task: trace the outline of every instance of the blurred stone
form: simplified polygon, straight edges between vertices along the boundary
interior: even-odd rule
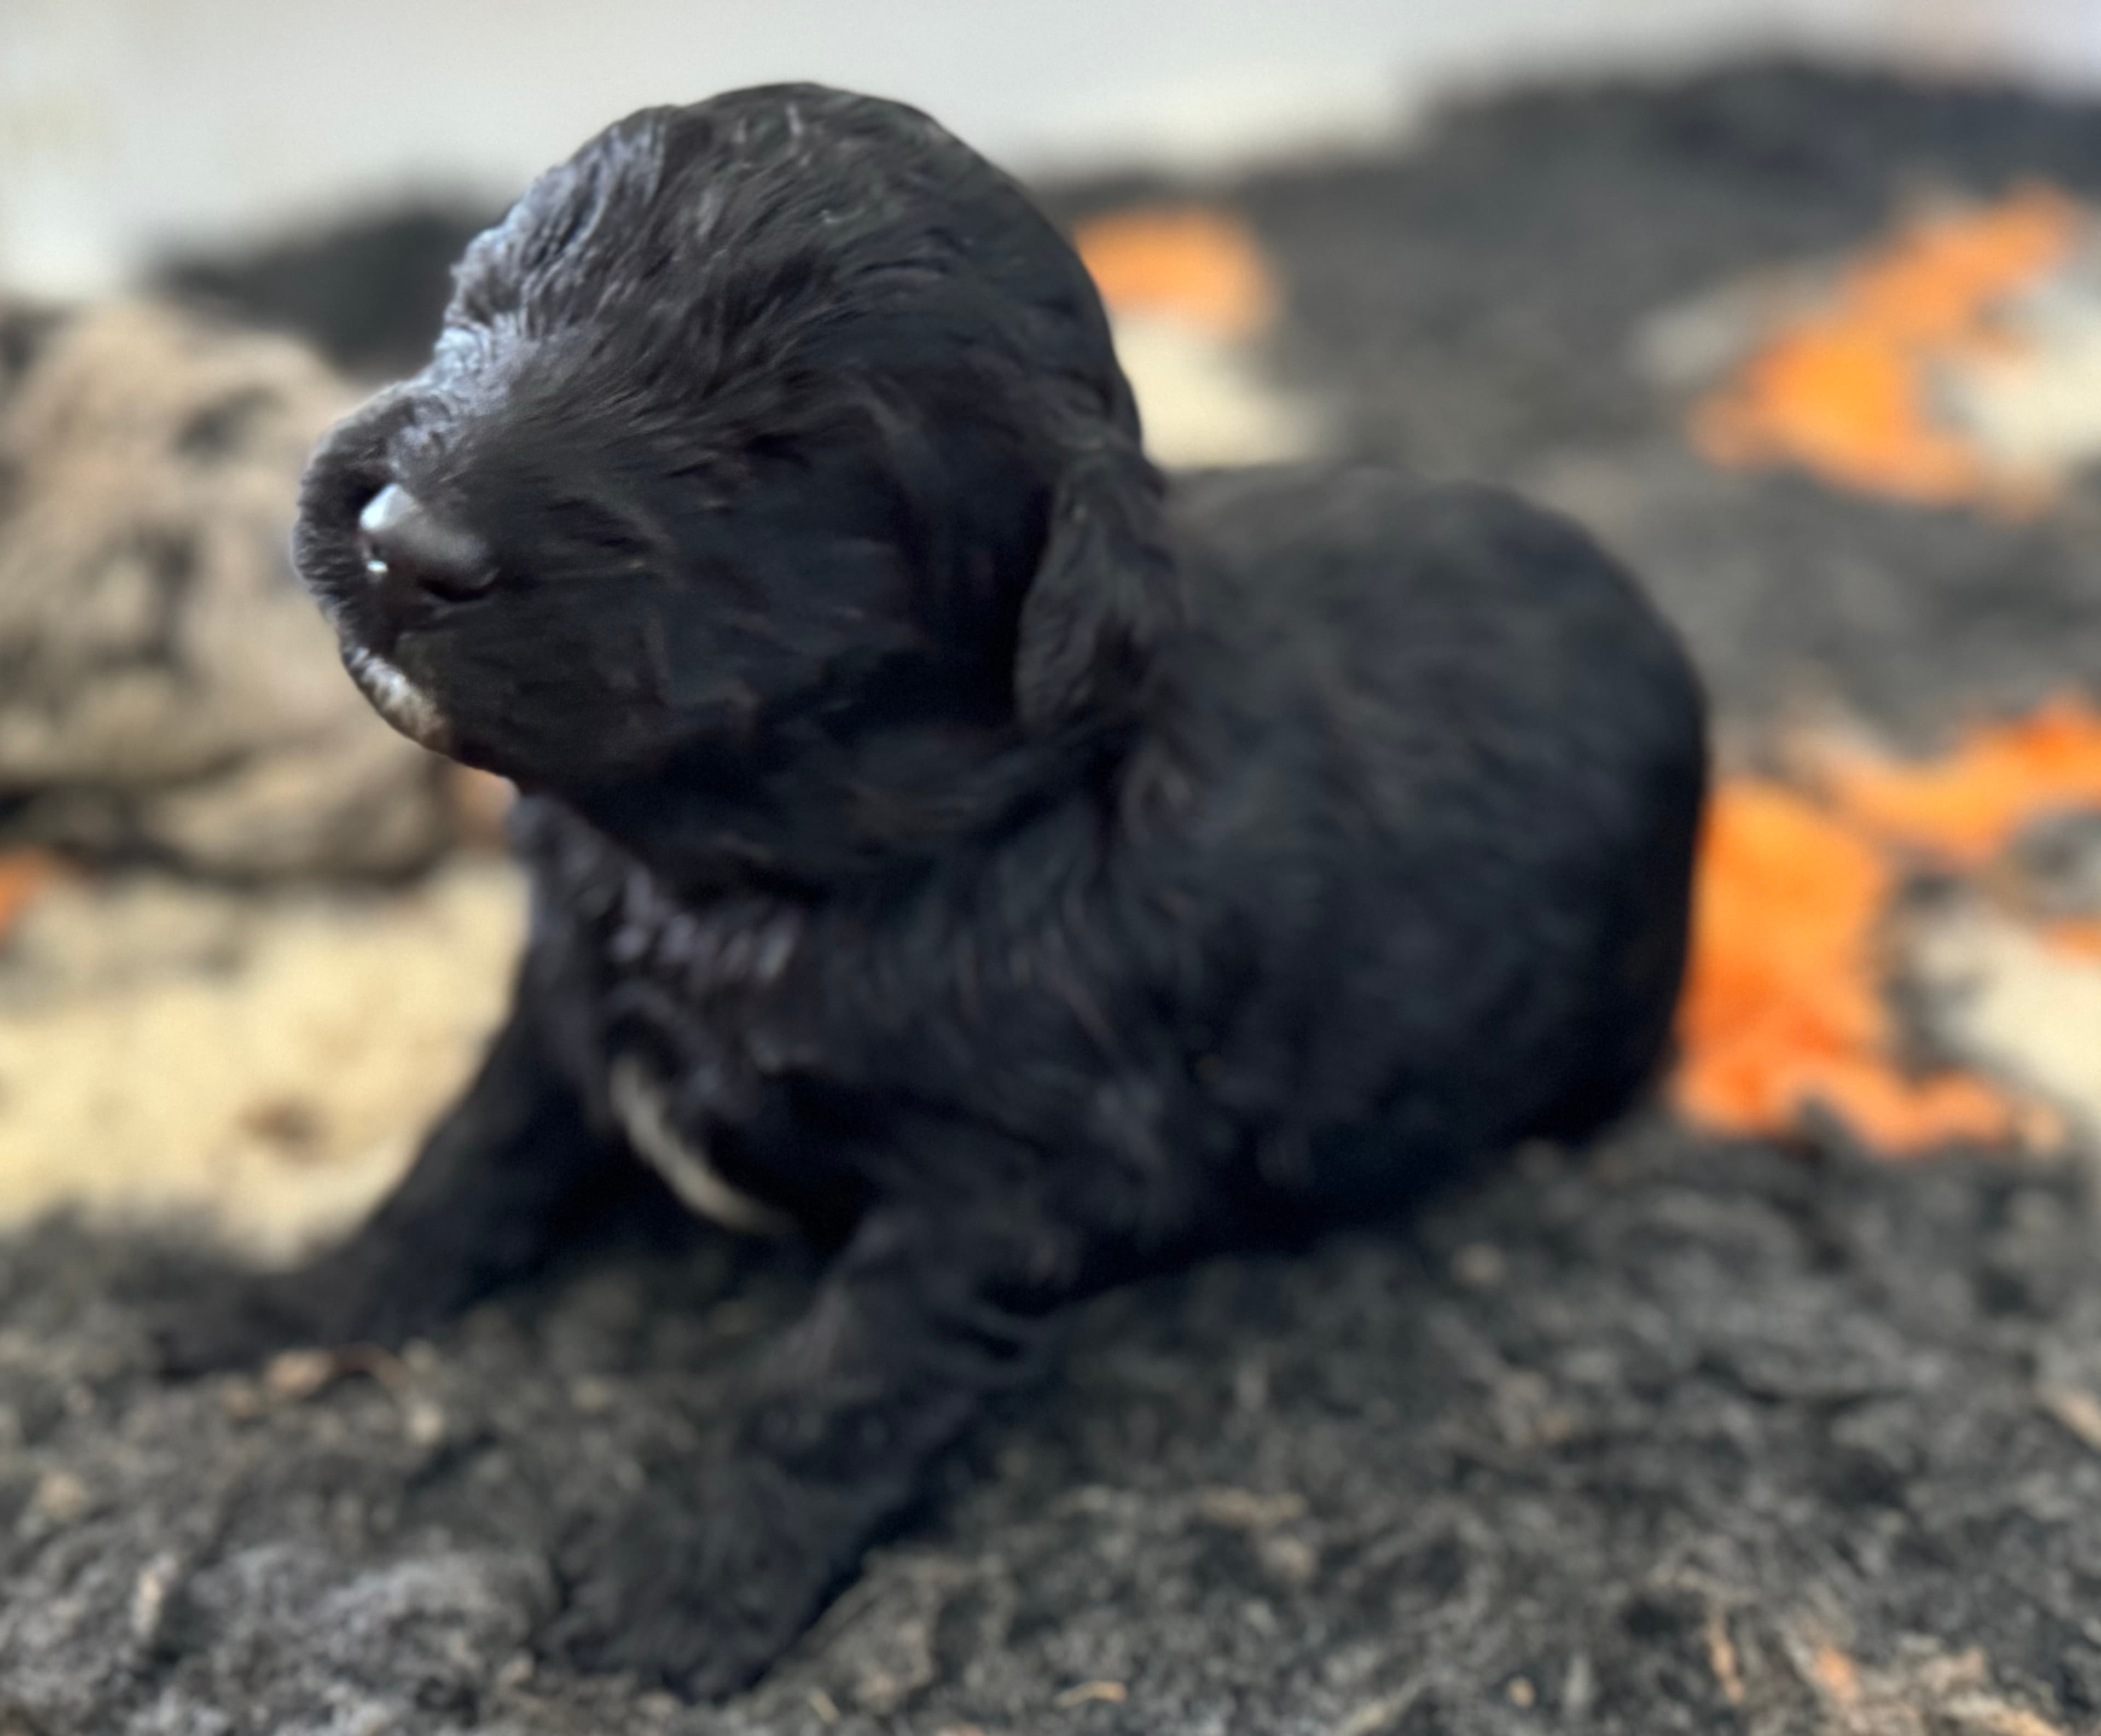
[[[453,823],[436,761],[381,724],[341,671],[331,632],[292,577],[287,553],[299,474],[316,436],[353,401],[353,390],[294,342],[217,327],[170,307],[131,301],[44,318],[0,310],[14,342],[0,385],[0,798],[11,839],[104,852],[144,852],[206,872],[249,877],[305,873],[399,873],[430,862],[451,840]]]

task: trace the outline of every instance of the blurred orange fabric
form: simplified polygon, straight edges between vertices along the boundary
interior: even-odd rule
[[[1811,748],[1803,767],[1839,810],[1877,835],[1966,868],[1979,866],[2006,845],[2024,825],[2055,810],[2101,808],[2101,715],[2077,699],[2061,698],[2019,719],[1973,727],[1947,757],[1919,765],[1900,762],[1857,745],[1828,743]]]
[[[1073,239],[1108,308],[1121,315],[1163,313],[1223,338],[1240,340],[1258,334],[1276,316],[1279,298],[1269,266],[1251,232],[1241,220],[1220,211],[1194,206],[1131,210],[1097,218],[1080,225]]]
[[[2006,296],[2038,282],[2070,254],[2086,223],[2080,206],[2055,188],[2032,185],[1992,205],[1915,222],[1847,269],[1829,303],[1780,330],[1727,382],[1695,408],[1689,431],[1710,461],[1731,466],[1792,462],[1848,489],[1931,504],[1977,502],[2014,513],[2032,510],[2049,497],[2052,478],[2006,466],[1935,413],[1935,365],[2009,354],[2015,342],[1993,318]]]
[[[1713,797],[1701,846],[1690,966],[1678,1026],[1683,1054],[1672,1087],[1678,1107],[1693,1119],[1723,1131],[1746,1134],[1785,1132],[1812,1102],[1825,1104],[1875,1148],[1896,1155],[1953,1139],[2004,1142],[2015,1128],[2013,1108],[1985,1082],[1963,1073],[1911,1079],[1893,1064],[1891,1020],[1882,994],[1878,930],[1896,877],[1873,842],[1805,797],[1777,784],[1748,778],[1723,780]]]
[[[0,939],[3,939],[17,917],[39,889],[58,873],[58,866],[54,859],[40,851],[24,850],[0,855]]]

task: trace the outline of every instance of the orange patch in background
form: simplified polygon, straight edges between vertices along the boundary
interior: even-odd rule
[[[0,854],[0,940],[3,940],[13,924],[36,894],[60,873],[56,859],[37,850]]]
[[[1074,243],[1108,308],[1119,315],[1166,315],[1230,340],[1252,337],[1276,315],[1279,299],[1267,263],[1246,224],[1226,214],[1198,206],[1123,211],[1085,222],[1076,231]]]
[[[1892,1155],[1916,1152],[1953,1139],[2003,1142],[2017,1124],[2013,1107],[1984,1081],[1958,1072],[1915,1080],[1892,1062],[1893,1023],[1882,994],[1878,930],[1897,877],[1870,841],[1805,797],[1776,784],[1749,778],[1723,780],[1712,797],[1699,855],[1691,956],[1678,1027],[1683,1054],[1672,1086],[1676,1103],[1691,1118],[1729,1133],[1771,1134],[1796,1126],[1811,1104],[1825,1104],[1871,1145]]]
[[[1953,753],[1933,762],[1908,765],[1855,744],[1812,744],[1803,755],[1804,769],[1840,810],[1879,837],[1940,858],[1958,868],[1975,868],[2006,846],[2024,825],[2055,810],[2101,807],[2101,714],[2077,700],[2060,699],[2019,720],[1983,725],[1970,731]]]
[[[2077,204],[2050,188],[2029,187],[1989,207],[1915,222],[1845,272],[1829,303],[1782,329],[1693,411],[1690,435],[1709,460],[1727,466],[1794,463],[1843,488],[1927,504],[1980,503],[2013,513],[2035,510],[2048,498],[2052,479],[2032,470],[2008,467],[1935,414],[1936,370],[2006,356],[2016,346],[1993,316],[2007,297],[2036,285],[2067,258],[2084,223]]]
[[[2046,923],[2039,931],[2045,944],[2062,957],[2086,963],[2101,964],[2101,918],[2087,917]]]

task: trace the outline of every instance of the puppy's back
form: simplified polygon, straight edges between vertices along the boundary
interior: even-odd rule
[[[1170,500],[1201,642],[1239,675],[1234,691],[1333,721],[1334,747],[1375,773],[1432,743],[1465,740],[1515,770],[1528,758],[1596,757],[1627,768],[1652,760],[1660,775],[1699,780],[1704,763],[1704,699],[1683,647],[1631,576],[1575,523],[1499,488],[1475,484],[1423,486],[1385,466],[1282,466],[1192,474],[1177,479]],[[1601,786],[1587,793],[1602,803],[1612,793]]]
[[[1672,736],[1698,727],[1703,701],[1682,649],[1633,577],[1575,523],[1501,488],[1478,484],[1422,485],[1390,467],[1368,464],[1346,467],[1277,466],[1189,473],[1175,479],[1170,505],[1192,579],[1196,612],[1209,632],[1247,643],[1265,661],[1281,656],[1373,694],[1396,695],[1410,713],[1420,709],[1423,682],[1456,656],[1462,690],[1517,705],[1568,703],[1605,683],[1655,714],[1626,720]],[[1496,655],[1498,677],[1481,687],[1482,656]]]
[[[1683,965],[1692,859],[1705,782],[1705,703],[1687,656],[1631,576],[1573,523],[1491,487],[1421,487],[1389,469],[1369,466],[1210,472],[1179,479],[1170,503],[1195,620],[1181,691],[1223,696],[1184,726],[1201,742],[1216,813],[1250,818],[1206,822],[1219,876],[1320,886],[1314,969],[1280,954],[1272,970],[1307,973],[1296,1017],[1299,1040],[1356,1080],[1335,1100],[1365,1089],[1398,1103],[1443,1102],[1436,1117],[1462,1143],[1491,1142],[1522,1128],[1585,1126],[1618,1107],[1665,1045]]]

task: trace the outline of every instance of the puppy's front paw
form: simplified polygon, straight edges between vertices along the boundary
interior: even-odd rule
[[[838,1492],[794,1479],[768,1464],[734,1461],[703,1476],[700,1486],[644,1495],[616,1521],[579,1540],[565,1564],[565,1605],[544,1636],[547,1650],[582,1672],[629,1671],[694,1699],[719,1699],[756,1681],[800,1635],[852,1563],[863,1534]]]
[[[324,1342],[319,1320],[306,1308],[298,1291],[283,1277],[228,1274],[174,1300],[153,1304],[147,1324],[163,1373],[187,1376],[254,1365],[279,1349]]]
[[[362,1236],[299,1270],[263,1274],[223,1273],[178,1300],[154,1307],[150,1327],[166,1373],[185,1375],[251,1365],[285,1348],[369,1343],[393,1348],[442,1321],[457,1308],[461,1287],[454,1273],[442,1266],[401,1256]]]

